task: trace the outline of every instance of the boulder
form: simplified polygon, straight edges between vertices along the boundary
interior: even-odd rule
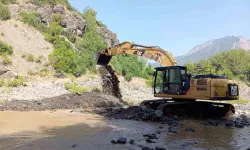
[[[9,71],[7,72],[3,74],[2,73],[2,77],[9,79],[14,79],[18,77],[18,74],[16,72],[12,71]]]

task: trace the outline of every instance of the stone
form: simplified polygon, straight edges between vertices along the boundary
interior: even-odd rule
[[[193,132],[194,132],[196,131],[192,128],[186,128],[186,131]]]
[[[113,140],[115,139],[111,140],[112,145],[113,144],[116,144],[117,142],[117,140]]]
[[[155,116],[160,117],[163,115],[163,111],[159,110],[155,110]]]
[[[118,138],[117,143],[124,144],[126,144],[127,139],[123,137],[119,137],[121,138]]]
[[[75,148],[75,147],[79,145],[77,144],[72,144],[71,147]]]
[[[9,71],[7,72],[3,74],[2,73],[2,77],[9,79],[16,79],[18,76],[19,75],[15,72],[13,71]]]
[[[161,147],[155,147],[155,150],[167,150],[165,148]]]
[[[130,144],[134,144],[134,140],[130,140],[129,142]]]
[[[146,139],[145,141],[148,143],[155,143],[157,142],[150,140],[152,139]]]
[[[151,148],[149,147],[142,147],[142,150],[151,150]]]

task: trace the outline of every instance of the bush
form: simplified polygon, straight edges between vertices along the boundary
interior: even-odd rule
[[[3,87],[5,82],[3,79],[0,79],[0,87]]]
[[[125,80],[128,82],[130,82],[132,80],[132,76],[133,75],[129,74],[125,76]]]
[[[67,31],[65,32],[64,33],[64,34],[70,42],[75,43],[77,38],[76,37],[72,32],[68,31]]]
[[[20,16],[21,21],[22,21],[27,24],[31,26],[32,26],[38,30],[43,32],[45,31],[45,27],[43,23],[42,24],[38,18],[39,17],[39,13],[31,12],[27,12],[23,11],[19,14]]]
[[[72,83],[67,83],[65,84],[65,88],[72,93],[82,93],[87,92],[88,89],[80,86],[76,83],[74,82]]]
[[[41,63],[43,58],[43,56],[40,56],[36,58],[35,61],[37,63]]]
[[[51,5],[56,5],[60,4],[65,6],[68,8],[66,9],[72,10],[73,10],[73,9],[70,4],[67,0],[33,0],[33,2],[35,5],[39,5],[40,6],[48,4]]]
[[[2,55],[2,63],[6,65],[9,64],[13,63],[12,62],[11,58],[10,58],[6,55]]]
[[[0,41],[0,55],[6,54],[11,55],[13,54],[13,48],[5,43]]]
[[[10,12],[7,6],[1,3],[0,4],[0,20],[7,20],[11,18]]]
[[[31,54],[27,54],[27,61],[30,62],[34,62],[35,59],[33,55]]]
[[[6,81],[5,85],[8,87],[17,87],[22,85],[26,85],[24,83],[24,78],[20,76],[16,79],[14,79]]]
[[[101,90],[97,87],[93,87],[91,91],[93,92],[100,93],[101,93]]]
[[[48,34],[52,36],[61,35],[62,34],[64,30],[60,25],[58,22],[52,22],[48,28],[47,31]]]
[[[16,0],[0,0],[0,3],[2,3],[6,5],[11,4],[15,4],[16,2]]]

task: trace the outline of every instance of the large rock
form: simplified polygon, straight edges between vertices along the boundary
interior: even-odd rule
[[[40,20],[47,25],[51,22],[52,22],[52,15],[56,13],[56,14],[60,14],[62,18],[61,25],[66,28],[66,30],[76,35],[81,36],[85,33],[86,26],[86,22],[82,17],[81,15],[76,12],[72,11],[69,11],[65,6],[61,5],[52,6],[52,5],[37,6],[31,3],[27,3],[29,4],[13,4],[9,5],[9,7],[11,14],[11,18],[16,20],[20,19],[19,16],[20,12],[23,11],[32,12],[36,12],[40,14]],[[117,35],[105,27],[98,27],[98,32],[105,40],[107,44],[107,46],[111,46],[119,44],[119,42],[117,38]]]
[[[103,36],[107,44],[107,46],[111,46],[119,44],[119,40],[117,39],[117,35],[108,29],[109,28],[103,27],[99,27],[98,29],[98,33]]]
[[[40,14],[40,18],[43,23],[48,24],[52,21],[52,15],[56,13],[61,15],[62,19],[62,24],[66,29],[79,36],[82,36],[86,27],[86,21],[82,18],[80,14],[67,10],[64,6],[60,5],[53,6],[51,5],[44,5],[43,7],[39,7],[35,5],[31,4],[12,4],[14,5],[9,5],[9,8],[11,12],[11,18],[16,20],[20,19],[19,17],[19,13],[22,11],[32,12],[36,12]]]
[[[13,71],[9,71],[1,75],[3,77],[9,79],[14,79],[18,77],[18,74],[15,72]]]

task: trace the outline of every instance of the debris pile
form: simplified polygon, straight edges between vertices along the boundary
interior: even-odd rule
[[[235,127],[239,128],[248,127],[250,124],[250,118],[245,115],[242,115],[238,117],[233,117],[229,120],[224,118],[219,119],[209,118],[192,118],[192,116],[179,116],[175,115],[171,116],[164,116],[166,115],[159,116],[157,110],[156,110],[149,108],[142,108],[139,106],[130,106],[132,107],[124,108],[108,108],[106,111],[105,116],[109,118],[122,119],[134,120],[141,121],[147,121],[160,122],[163,124],[167,124],[174,127],[178,126],[182,126],[181,124],[181,120],[196,119],[201,120],[201,124],[205,125],[214,126],[218,126]],[[190,129],[186,129],[189,130],[187,131],[194,132],[194,131]],[[173,129],[169,129],[171,130],[170,133]]]
[[[121,92],[119,86],[119,84],[120,80],[119,82],[117,75],[116,77],[115,70],[111,67],[113,66],[108,65],[104,65],[99,67],[99,72],[101,76],[103,84],[102,86],[103,88],[103,92],[109,94],[110,94],[118,98],[121,98],[122,97]]]

